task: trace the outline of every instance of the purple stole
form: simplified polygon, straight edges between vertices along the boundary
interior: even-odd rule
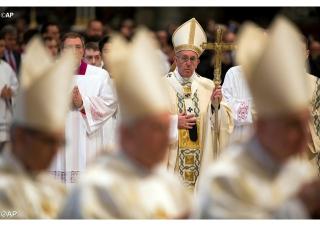
[[[78,70],[77,75],[85,75],[88,64],[81,60],[80,66],[79,66]]]

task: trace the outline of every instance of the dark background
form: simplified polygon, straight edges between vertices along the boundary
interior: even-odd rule
[[[310,34],[319,39],[320,19],[320,7],[94,7],[96,18],[107,24],[116,30],[121,21],[126,18],[130,18],[135,20],[137,24],[143,24],[154,30],[167,28],[170,23],[174,23],[179,24],[193,17],[195,17],[203,27],[208,19],[212,19],[219,23],[227,24],[231,21],[235,21],[241,23],[246,20],[252,20],[261,26],[265,27],[269,24],[276,14],[281,14],[286,16],[298,25],[303,32]],[[37,24],[42,24],[48,21],[55,21],[59,23],[63,31],[67,31],[75,23],[76,13],[76,7],[35,7]],[[0,27],[2,27],[6,24],[11,23],[15,23],[16,18],[24,18],[27,24],[30,22],[30,15],[31,7],[1,7],[0,12],[6,12],[13,11],[15,14],[13,18],[1,18]]]

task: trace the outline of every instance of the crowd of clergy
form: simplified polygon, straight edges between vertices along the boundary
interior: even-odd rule
[[[234,49],[227,55],[216,54],[214,61],[227,56],[234,58],[236,64],[225,72],[215,68],[215,80],[212,74],[201,75],[197,70],[202,54],[212,51],[204,47],[213,40],[196,19],[192,18],[174,29],[171,40],[173,48],[171,58],[166,53],[166,46],[161,44],[161,33],[155,33],[142,26],[133,30],[129,20],[120,31],[104,37],[97,31],[103,25],[97,20],[91,21],[87,33],[67,32],[61,38],[56,24],[46,24],[39,34],[31,31],[19,58],[10,41],[16,34],[11,26],[6,26],[0,32],[0,219],[36,219],[40,218],[81,219],[224,219],[254,218],[258,219],[281,218],[320,218],[320,79],[309,73],[308,61],[309,53],[307,41],[293,22],[282,16],[277,16],[268,28],[264,29],[252,22],[243,23],[238,33]],[[214,42],[215,50],[221,48],[221,43]],[[223,80],[222,85],[217,78],[219,72]]]

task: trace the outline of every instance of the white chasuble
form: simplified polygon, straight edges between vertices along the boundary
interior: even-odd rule
[[[179,129],[175,126],[178,135],[178,139],[171,142],[167,164],[169,171],[177,173],[185,185],[191,190],[193,190],[198,180],[201,176],[201,172],[205,170],[208,164],[218,157],[220,152],[228,142],[228,138],[233,128],[232,118],[230,110],[223,101],[220,103],[218,127],[219,131],[217,135],[218,141],[218,150],[214,150],[213,144],[214,134],[214,111],[211,106],[211,96],[214,85],[212,81],[204,78],[194,73],[189,81],[185,84],[179,82],[179,75],[177,70],[168,74],[164,77],[168,82],[170,86],[170,106],[172,115],[177,115],[180,113],[193,114],[197,117],[196,136],[191,139],[189,130],[183,129]]]

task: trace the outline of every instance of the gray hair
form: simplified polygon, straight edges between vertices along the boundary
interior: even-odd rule
[[[17,30],[14,26],[10,25],[7,25],[5,26],[1,29],[1,33],[4,37],[6,34],[10,34],[16,36],[17,34]]]

